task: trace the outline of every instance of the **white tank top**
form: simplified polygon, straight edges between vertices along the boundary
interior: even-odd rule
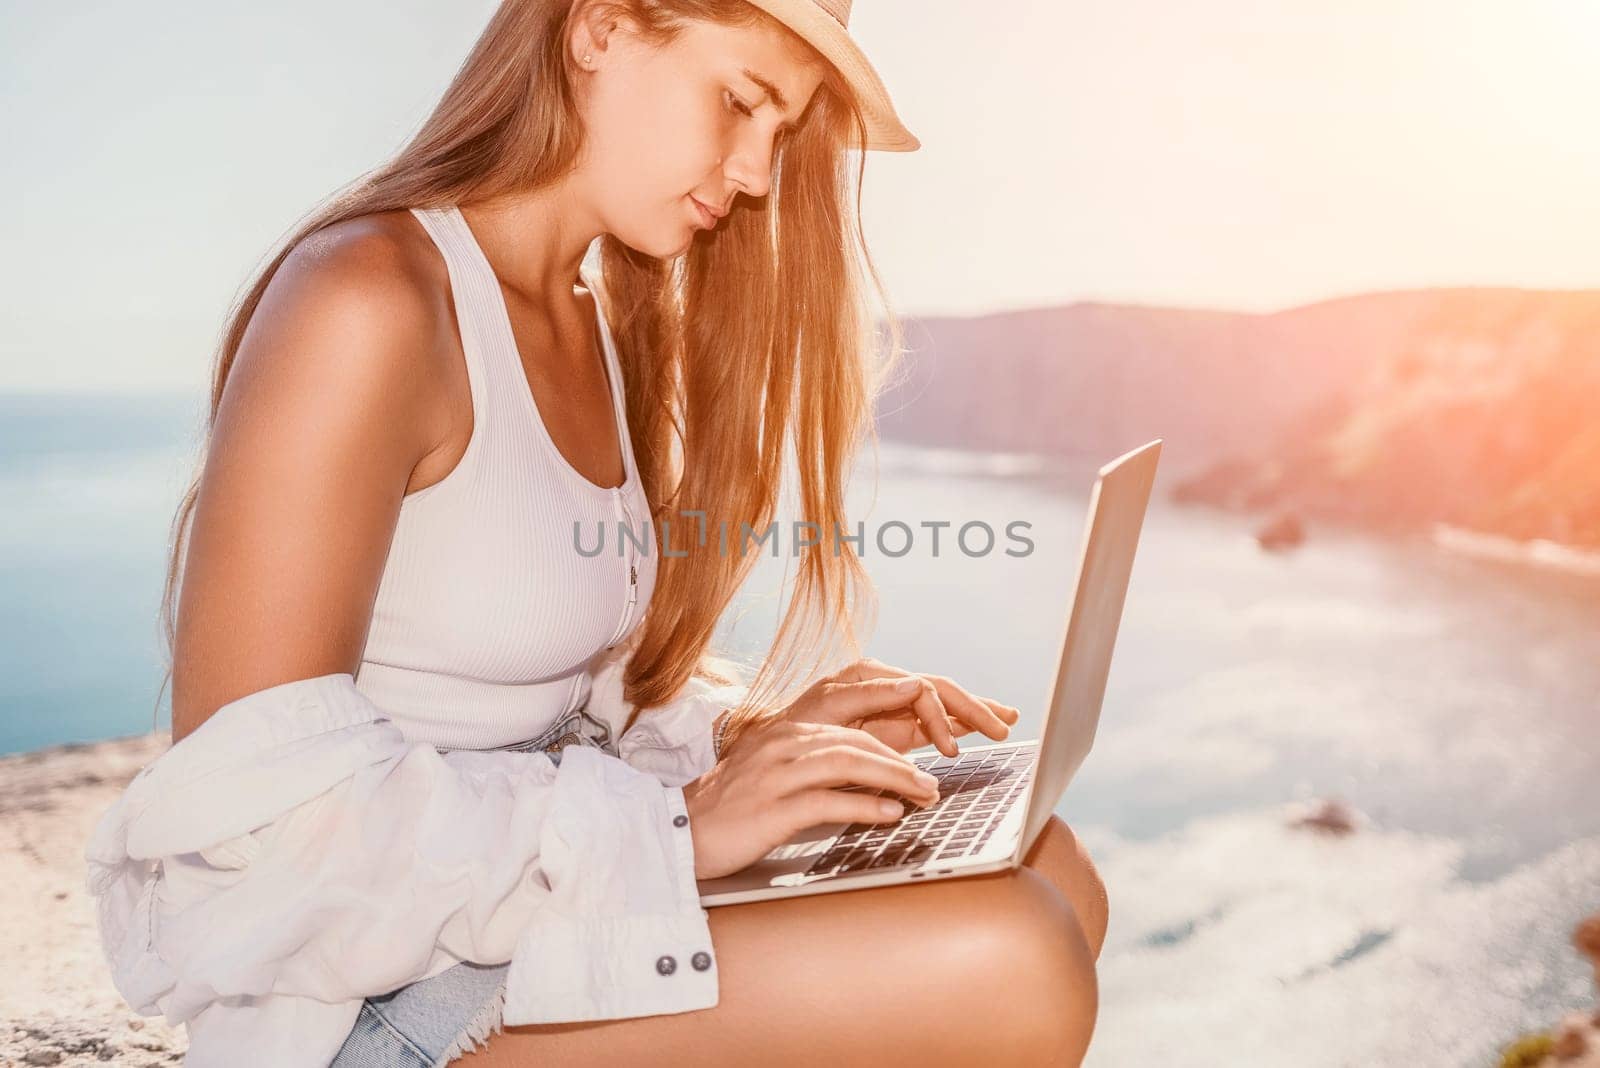
[[[588,687],[588,662],[630,634],[645,612],[655,584],[656,566],[648,507],[628,435],[620,366],[594,274],[584,266],[579,275],[593,296],[625,469],[624,485],[604,488],[583,476],[562,457],[539,415],[520,360],[499,282],[458,208],[412,209],[445,258],[470,382],[474,421],[470,442],[457,465],[441,482],[405,495],[381,579],[355,686],[391,717],[408,739],[451,748],[493,749],[534,738],[580,706]],[[580,523],[579,542],[588,557],[574,544],[574,521]],[[634,538],[619,535],[619,523],[632,529]]]

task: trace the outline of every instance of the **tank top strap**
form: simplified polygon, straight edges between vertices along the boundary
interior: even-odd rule
[[[451,290],[451,298],[468,373],[475,427],[469,451],[473,451],[487,423],[486,416],[494,390],[494,371],[486,355],[493,347],[495,323],[492,317],[493,302],[499,298],[497,280],[482,258],[477,246],[459,213],[452,207],[410,209],[438,248],[446,264]]]

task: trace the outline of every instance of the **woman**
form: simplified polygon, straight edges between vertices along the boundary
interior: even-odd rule
[[[747,1063],[753,1059],[1074,1064],[1087,1046],[1098,1002],[1093,965],[1107,922],[1103,887],[1071,831],[1054,819],[1017,873],[702,910],[690,880],[733,872],[818,821],[890,821],[874,790],[929,804],[938,793],[903,754],[975,731],[1004,739],[1018,712],[945,679],[860,658],[796,694],[793,679],[856,648],[853,618],[864,577],[847,541],[801,554],[795,595],[768,660],[748,686],[715,669],[707,642],[754,557],[688,535],[699,520],[734,538],[772,523],[787,440],[793,446],[801,515],[825,531],[846,530],[842,489],[884,368],[871,366],[852,250],[859,243],[846,150],[918,148],[847,32],[847,0],[505,0],[431,117],[398,155],[300,226],[236,309],[218,358],[208,459],[179,512],[165,607],[174,648],[173,747],[100,830],[90,853],[119,987],[190,1021],[191,1055],[238,1063],[320,1062],[340,1034],[332,1064]],[[684,949],[655,957],[661,979],[572,989],[670,937]],[[599,554],[577,552],[575,533],[615,522],[650,532]],[[282,1026],[249,1028],[249,1015],[280,996]],[[416,876],[451,847],[461,852],[450,878]],[[326,1011],[365,984],[355,1021]],[[331,739],[361,738],[361,756],[331,758]],[[371,907],[362,924],[342,922],[351,900]],[[598,235],[601,269],[581,265]]]

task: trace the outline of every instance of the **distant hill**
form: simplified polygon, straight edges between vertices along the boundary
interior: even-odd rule
[[[1357,295],[1266,315],[1091,303],[966,318],[930,318],[908,321],[908,372],[879,404],[882,436],[919,444],[1106,458],[1155,437],[1164,437],[1163,475],[1177,499],[1234,508],[1285,510],[1393,528],[1440,522],[1502,535],[1600,547],[1600,292],[1502,289],[1442,289]]]

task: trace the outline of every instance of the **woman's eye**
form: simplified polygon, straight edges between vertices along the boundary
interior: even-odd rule
[[[745,104],[731,92],[727,92],[725,95],[730,107],[742,114],[746,116],[753,116],[753,110]]]

